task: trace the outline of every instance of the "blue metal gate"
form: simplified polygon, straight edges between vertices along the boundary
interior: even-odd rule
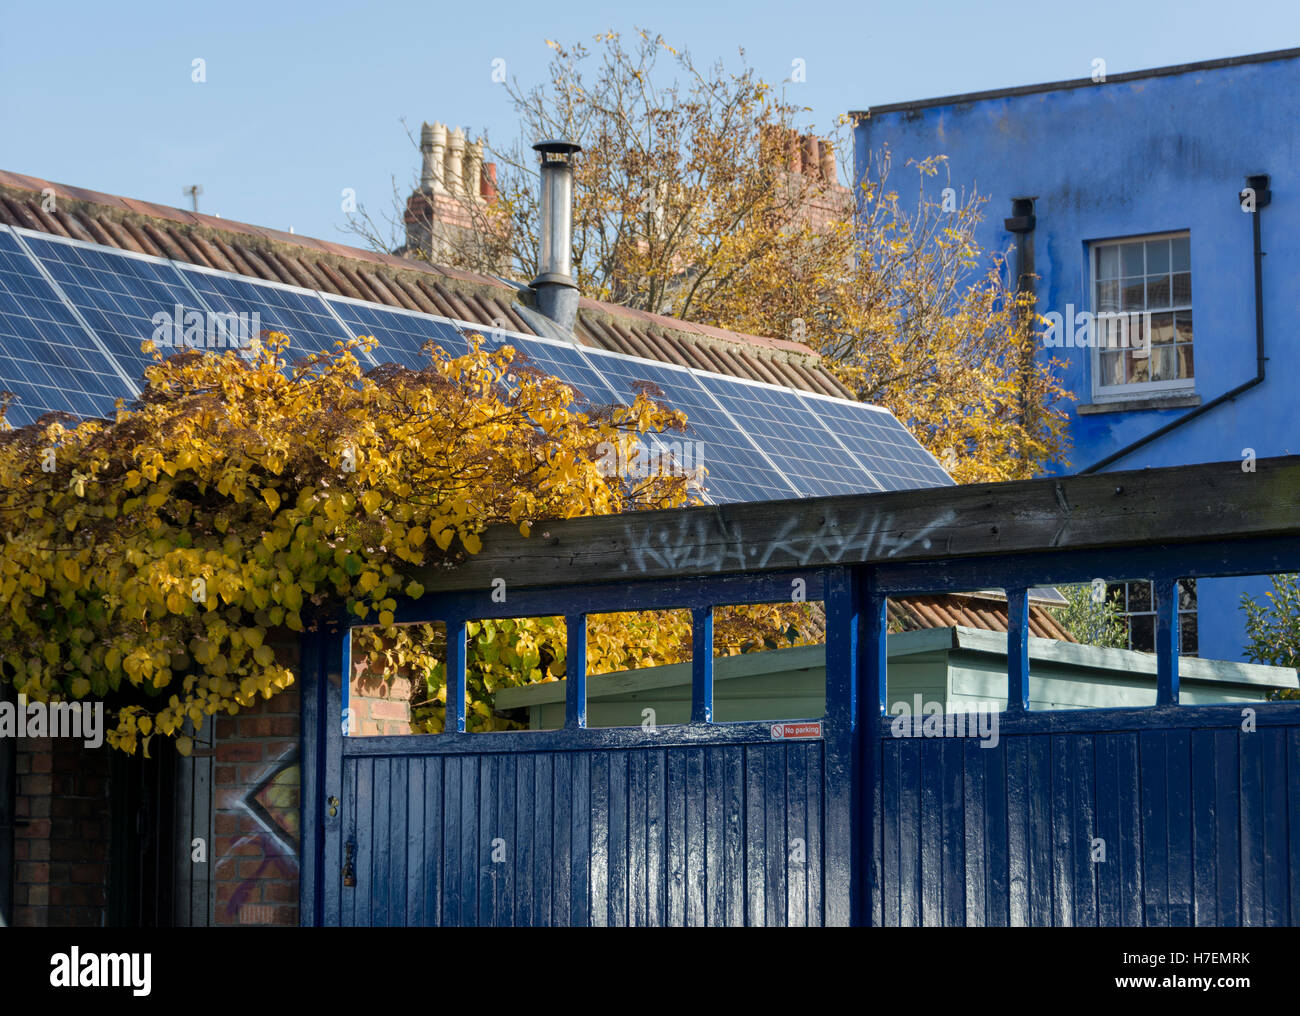
[[[1158,545],[892,560],[892,550],[860,563],[814,562],[820,567],[667,578],[622,584],[567,584],[510,594],[510,604],[491,604],[488,593],[440,593],[408,606],[399,621],[438,619],[448,625],[450,705],[463,697],[467,619],[565,614],[569,640],[566,727],[558,731],[469,734],[451,707],[445,735],[345,738],[340,727],[347,641],[338,631],[309,641],[305,650],[304,829],[317,829],[316,850],[303,852],[303,920],[330,925],[989,925],[1300,924],[1300,701],[1247,706],[1179,706],[1176,583],[1181,578],[1300,571],[1300,535],[1287,535]],[[886,602],[889,596],[989,588],[1005,588],[1009,606],[1007,702],[994,749],[969,738],[895,738],[886,711]],[[1157,704],[1139,709],[1029,711],[1028,588],[1088,582],[1097,575],[1152,579],[1156,595]],[[827,606],[826,713],[818,737],[795,741],[773,740],[772,723],[715,723],[712,719],[712,607],[718,604],[787,601],[794,577]],[[585,726],[585,614],[690,607],[694,622],[692,722],[677,727],[590,729]]]

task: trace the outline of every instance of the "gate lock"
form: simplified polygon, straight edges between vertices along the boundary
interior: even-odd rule
[[[349,840],[345,845],[346,853],[342,873],[343,887],[356,887],[356,878],[352,860],[354,849],[354,843]]]

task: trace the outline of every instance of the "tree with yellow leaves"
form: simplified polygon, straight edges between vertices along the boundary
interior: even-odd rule
[[[905,168],[918,177],[914,206],[892,187],[888,152],[876,153],[856,192],[838,187],[838,179],[793,170],[785,148],[803,111],[743,63],[733,72],[720,63],[705,67],[658,36],[641,30],[630,47],[615,31],[596,36],[593,47],[547,42],[553,53],[545,83],[534,87],[505,82],[519,121],[520,140],[487,148],[498,167],[498,201],[467,206],[476,227],[436,255],[461,267],[497,274],[504,262],[521,282],[535,277],[539,214],[535,140],[562,137],[582,145],[574,178],[574,272],[583,294],[631,307],[753,334],[790,338],[813,346],[856,397],[890,409],[961,483],[1033,477],[1066,452],[1066,415],[1055,361],[1035,359],[1039,322],[1007,276],[1002,252],[983,250],[974,238],[984,201],[973,193],[948,206],[928,199],[923,185],[943,167],[940,158]],[[395,246],[361,213],[352,227],[378,249]],[[833,149],[849,150],[840,136]]]

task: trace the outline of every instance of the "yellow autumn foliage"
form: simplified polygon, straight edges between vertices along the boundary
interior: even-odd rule
[[[108,741],[128,753],[158,733],[189,746],[185,721],[200,729],[206,716],[237,711],[290,686],[296,676],[276,658],[268,636],[277,631],[299,632],[336,617],[341,606],[360,619],[391,625],[399,597],[423,594],[405,569],[442,561],[450,566],[481,547],[480,533],[491,523],[513,523],[526,535],[537,520],[686,504],[685,477],[655,477],[633,482],[602,475],[596,450],[601,443],[683,424],[683,417],[639,396],[633,407],[584,408],[569,388],[517,361],[510,347],[453,358],[436,349],[424,371],[389,365],[363,373],[354,352],[367,338],[291,362],[286,335],[274,334],[251,355],[189,352],[155,360],[138,403],[119,406],[113,421],[47,417],[30,426],[0,433],[0,677],[34,700],[108,697],[116,710]]]

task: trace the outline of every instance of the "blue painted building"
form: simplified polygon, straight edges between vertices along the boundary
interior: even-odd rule
[[[855,113],[855,155],[859,178],[887,146],[892,164],[891,183],[903,183],[909,161],[944,155],[947,163],[927,185],[927,200],[941,202],[943,187],[988,198],[979,238],[986,249],[1009,252],[1009,270],[1033,274],[1038,312],[1052,320],[1065,344],[1038,352],[1062,360],[1064,384],[1077,398],[1069,407],[1072,452],[1058,471],[1118,470],[1244,459],[1300,452],[1297,391],[1300,357],[1295,322],[1300,261],[1300,48],[1137,72],[894,104]],[[1240,595],[1269,588],[1266,580],[1203,580],[1184,589],[1183,649],[1214,659],[1241,659],[1245,637]],[[1115,582],[1131,613],[1132,646],[1150,649],[1149,588]],[[1102,327],[1094,330],[1090,344],[1071,345],[1072,333],[1087,342],[1087,315],[1117,314],[1134,324],[1127,341]],[[1188,490],[1189,505],[1214,498],[1214,490]]]

